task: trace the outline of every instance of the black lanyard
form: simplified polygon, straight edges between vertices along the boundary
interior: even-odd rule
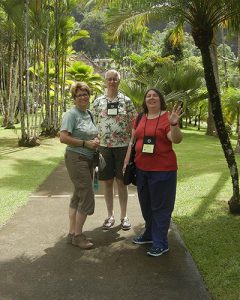
[[[119,101],[118,96],[117,99],[118,101],[114,102],[116,101],[112,102],[114,101],[109,101],[107,98],[107,115],[110,116],[117,116],[118,114],[119,105]]]
[[[159,121],[161,113],[161,112],[160,110],[157,123],[155,128],[154,137],[156,137],[156,133]],[[145,125],[144,128],[144,135],[145,137],[146,123],[147,125],[148,116],[147,114]]]

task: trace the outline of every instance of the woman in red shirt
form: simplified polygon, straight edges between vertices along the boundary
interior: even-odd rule
[[[175,153],[172,148],[172,143],[180,143],[182,140],[182,134],[178,124],[179,120],[183,114],[181,112],[181,107],[174,106],[172,113],[166,112],[166,106],[163,95],[156,89],[149,89],[144,96],[143,108],[144,113],[138,125],[136,123],[136,118],[133,124],[132,137],[125,160],[124,170],[129,160],[131,144],[136,139],[135,151],[136,149],[135,161],[137,169],[137,188],[139,200],[143,217],[145,221],[145,230],[143,234],[134,238],[132,243],[139,244],[151,243],[152,245],[147,254],[153,256],[158,256],[169,251],[167,235],[170,224],[171,216],[174,207],[176,192],[177,166],[177,162]]]

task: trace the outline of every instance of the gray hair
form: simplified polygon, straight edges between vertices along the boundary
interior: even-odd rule
[[[105,79],[106,79],[108,74],[111,73],[113,73],[115,76],[116,74],[120,82],[121,76],[119,71],[118,73],[118,71],[114,69],[109,69],[111,70],[106,71],[105,75]]]

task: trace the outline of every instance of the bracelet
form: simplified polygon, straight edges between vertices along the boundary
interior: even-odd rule
[[[82,145],[83,148],[85,145],[85,140],[83,140]]]
[[[170,126],[175,126],[179,124],[177,123],[173,123],[175,124],[170,124]]]

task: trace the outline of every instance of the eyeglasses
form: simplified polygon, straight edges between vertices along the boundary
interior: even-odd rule
[[[90,96],[86,93],[82,94],[75,95],[75,98],[81,98],[88,97]]]

